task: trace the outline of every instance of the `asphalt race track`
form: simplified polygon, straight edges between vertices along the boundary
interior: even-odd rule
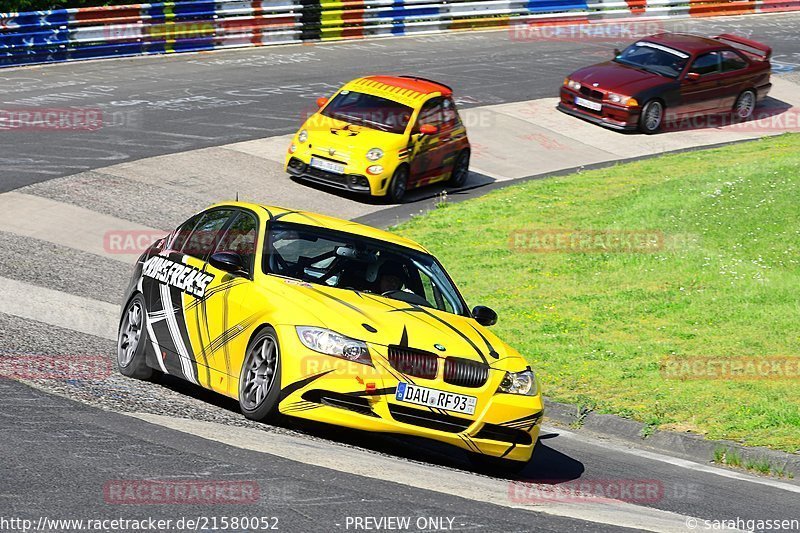
[[[279,174],[285,134],[293,132],[318,96],[330,94],[342,81],[371,72],[412,73],[449,82],[465,110],[513,109],[525,102],[544,102],[534,116],[542,118],[565,74],[588,61],[606,59],[614,47],[625,43],[519,39],[504,31],[498,31],[64,64],[0,71],[0,105],[4,108],[82,108],[102,110],[104,125],[96,131],[0,131],[0,272],[0,358],[27,355],[114,358],[120,298],[135,257],[109,251],[102,241],[107,230],[170,228],[213,200],[232,197],[225,184],[262,201],[277,200],[385,225],[427,204],[422,201],[393,209],[292,183]],[[607,437],[546,425],[533,459],[518,480],[535,483],[540,497],[519,496],[511,479],[475,472],[460,452],[425,442],[288,421],[274,427],[244,420],[235,402],[167,377],[156,383],[141,383],[119,375],[108,363],[97,379],[0,379],[3,473],[0,483],[0,516],[32,519],[147,518],[250,516],[277,517],[280,531],[355,531],[354,517],[411,517],[411,530],[520,531],[704,530],[702,520],[800,519],[800,482],[776,480],[700,464],[677,451],[670,455],[627,445]],[[256,502],[234,505],[131,505],[109,500],[107,488],[115,479],[188,479],[256,482],[261,494]],[[771,43],[783,92],[777,96],[789,106],[800,68],[800,14],[663,22],[665,28],[711,34],[733,32]],[[633,501],[547,498],[548,489],[565,482],[602,483],[611,480],[643,481],[658,488],[656,496]],[[591,149],[572,143],[561,122],[547,125],[565,151],[540,151],[567,167],[578,151],[592,164],[621,157],[608,147],[620,134],[601,132]],[[521,161],[500,161],[474,171],[472,194],[480,194],[482,185],[550,171],[546,161],[527,156]],[[642,156],[684,146],[627,135]],[[739,139],[692,132],[674,137],[703,145]],[[257,154],[273,146],[277,157]],[[16,530],[0,521],[0,531]]]

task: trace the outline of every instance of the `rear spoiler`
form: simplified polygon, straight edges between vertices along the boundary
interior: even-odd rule
[[[773,50],[768,46],[756,41],[730,34],[722,34],[713,38],[713,39],[732,46],[738,49],[748,55],[759,60],[766,61],[770,59]]]

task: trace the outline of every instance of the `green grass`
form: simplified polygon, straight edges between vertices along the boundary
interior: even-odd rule
[[[665,357],[797,357],[800,353],[800,135],[786,135],[707,151],[679,154],[508,187],[469,201],[433,210],[392,230],[426,244],[445,264],[471,304],[486,304],[498,310],[500,320],[493,330],[527,357],[537,371],[548,397],[643,421],[650,429],[692,430],[709,436],[792,451],[800,449],[800,379],[740,380],[678,380],[665,378],[660,368]],[[577,230],[658,230],[666,236],[667,247],[654,253],[525,253],[510,249],[509,240],[513,229],[558,229]]]

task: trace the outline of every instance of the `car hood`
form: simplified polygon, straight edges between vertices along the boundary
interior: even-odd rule
[[[609,61],[580,69],[572,74],[569,78],[591,88],[596,82],[597,88],[629,96],[634,96],[640,92],[663,84],[669,80],[664,77],[612,61]]]
[[[407,142],[405,135],[382,131],[328,117],[317,113],[308,119],[302,128],[308,131],[309,142],[315,150],[326,150],[333,149],[335,153],[346,154],[356,157],[365,157],[368,150],[375,147],[379,147],[385,150],[404,147]]]
[[[302,306],[318,323],[294,325],[321,326],[352,338],[359,339],[372,344],[405,346],[437,354],[443,357],[459,357],[489,364],[493,368],[515,371],[523,370],[527,364],[517,352],[473,319],[419,306],[373,294],[335,288],[288,279],[279,278],[280,293],[295,306]],[[437,344],[445,349],[436,348]]]

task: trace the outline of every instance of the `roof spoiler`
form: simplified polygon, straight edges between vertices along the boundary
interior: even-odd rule
[[[721,34],[713,38],[716,40],[732,46],[752,56],[765,61],[771,58],[772,52],[772,48],[759,42],[741,37],[731,34]]]
[[[451,87],[445,84],[435,80],[418,76],[408,75],[401,75],[398,77],[409,79],[424,81],[436,84],[444,87],[452,93],[453,91]]]

